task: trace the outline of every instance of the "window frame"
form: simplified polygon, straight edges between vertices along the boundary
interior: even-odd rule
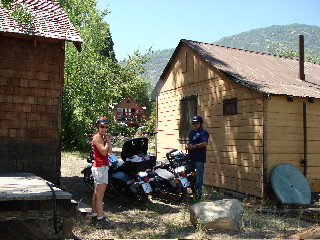
[[[238,114],[237,107],[237,98],[230,98],[232,99],[227,99],[223,100],[223,114],[224,116],[229,115],[236,115]],[[232,106],[232,108],[230,111],[230,107],[228,106]]]
[[[193,116],[197,115],[198,101],[198,94],[191,94],[193,95],[186,96],[180,99],[180,114],[179,141],[182,142],[186,142],[189,140],[189,136],[190,132],[193,128],[191,122]]]

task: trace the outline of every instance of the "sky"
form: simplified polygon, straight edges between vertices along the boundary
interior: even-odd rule
[[[210,43],[219,40],[223,38],[254,29],[268,27],[274,25],[285,25],[297,23],[320,26],[320,0],[97,0],[97,7],[101,10],[107,9],[111,12],[104,19],[110,26],[110,30],[114,44],[114,48],[117,60],[122,60],[132,54],[137,50],[144,54],[150,47],[154,51],[175,48],[181,39]]]

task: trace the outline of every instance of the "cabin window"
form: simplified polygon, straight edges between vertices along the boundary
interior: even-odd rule
[[[236,115],[237,113],[237,98],[231,98],[233,99],[229,99],[223,100],[223,115]]]
[[[193,128],[191,123],[192,119],[193,116],[197,115],[197,95],[190,95],[192,96],[187,96],[180,99],[180,120],[179,139],[181,141],[188,141],[190,132]]]

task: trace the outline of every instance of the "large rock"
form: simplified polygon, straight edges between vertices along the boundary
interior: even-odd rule
[[[190,220],[195,228],[200,228],[203,230],[207,230],[214,231],[218,230],[239,231],[242,225],[244,210],[241,204],[238,200],[234,199],[225,199],[212,202],[200,202],[195,204],[191,206],[190,211]]]

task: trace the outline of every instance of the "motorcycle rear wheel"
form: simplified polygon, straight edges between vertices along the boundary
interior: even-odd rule
[[[180,188],[175,188],[168,192],[169,196],[172,200],[173,200],[177,202],[180,202],[185,200],[187,196],[187,188],[179,187]]]
[[[84,173],[84,182],[87,187],[91,190],[93,191],[94,189],[94,180],[92,175],[90,171],[90,173],[86,172],[88,173]]]
[[[143,192],[138,193],[136,196],[136,198],[139,203],[143,203],[143,204],[148,202],[149,200],[149,195],[146,193],[142,191]]]

